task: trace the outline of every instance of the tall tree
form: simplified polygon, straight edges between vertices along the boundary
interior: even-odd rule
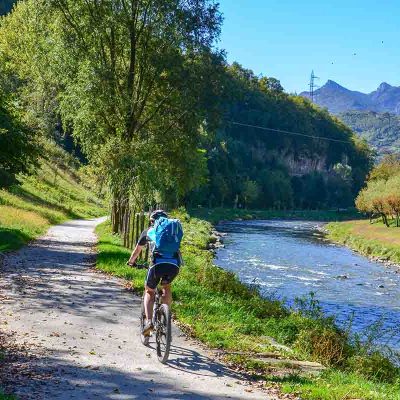
[[[20,173],[25,173],[29,172],[31,166],[34,165],[38,155],[38,148],[33,136],[32,132],[28,129],[20,122],[17,111],[0,91],[0,188],[9,186],[13,184],[17,183],[17,175]]]
[[[129,190],[135,195],[151,197],[155,190],[180,196],[199,182],[205,168],[204,154],[197,149],[202,130],[198,128],[212,117],[213,91],[218,85],[217,72],[222,69],[223,56],[212,47],[220,31],[221,17],[214,2],[206,0],[110,0],[97,1],[77,0],[28,0],[17,5],[16,10],[3,25],[3,32],[8,35],[8,57],[20,72],[24,70],[17,49],[26,48],[25,40],[33,35],[38,48],[30,47],[28,52],[32,64],[29,68],[44,71],[46,86],[54,88],[53,98],[64,125],[75,133],[92,163],[98,165],[107,177],[115,198],[120,200]],[[25,20],[24,34],[18,34],[17,20]],[[30,87],[37,88],[39,79],[35,79]]]

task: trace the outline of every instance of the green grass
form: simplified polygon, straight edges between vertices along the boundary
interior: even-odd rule
[[[375,400],[400,400],[400,383],[392,384],[381,383],[369,380],[355,374],[331,369],[327,369],[320,376],[312,378],[304,378],[294,375],[280,379],[266,377],[267,382],[277,382],[281,384],[282,392],[300,394],[302,399],[313,400],[339,400],[352,399]]]
[[[298,393],[304,399],[348,399],[352,398],[398,400],[399,386],[399,372],[396,368],[388,367],[387,360],[380,356],[360,355],[348,342],[347,336],[336,328],[333,321],[322,316],[312,316],[311,302],[305,303],[303,312],[288,310],[278,301],[261,298],[255,288],[250,288],[240,283],[234,275],[213,265],[213,255],[206,250],[212,227],[209,222],[188,216],[182,210],[176,213],[183,223],[185,233],[182,249],[185,261],[180,274],[174,283],[173,294],[174,298],[173,311],[176,318],[185,330],[211,347],[233,352],[238,351],[250,354],[240,363],[248,369],[261,368],[264,380],[269,384],[278,383],[283,392]],[[110,234],[110,223],[105,223],[96,228],[99,236],[97,268],[114,275],[127,279],[138,292],[142,293],[145,271],[132,269],[124,265],[129,256],[130,251],[122,246],[119,236]],[[262,369],[259,362],[251,361],[257,353],[273,352],[286,358],[305,359],[321,362],[329,368],[319,377],[301,377],[291,374],[265,373],[269,368]],[[284,354],[269,341],[268,336],[292,348],[294,353]],[[356,372],[353,365],[358,365]]]
[[[56,167],[49,162],[43,160],[34,175],[21,177],[21,185],[15,186],[7,190],[0,190],[0,252],[16,249],[31,240],[46,232],[51,225],[63,222],[69,219],[97,217],[106,213],[104,202],[95,196],[89,189],[85,188],[73,168],[61,163]]]
[[[364,255],[390,261],[396,263],[400,263],[400,229],[393,226],[388,228],[383,223],[376,221],[372,224],[366,219],[361,221],[354,221],[331,223],[327,225],[328,234],[328,238],[338,243],[343,244],[359,252]]]
[[[0,400],[17,400],[17,398],[15,396],[11,395],[4,394],[4,393],[0,388]]]
[[[325,221],[340,221],[352,219],[361,218],[361,214],[354,209],[346,210],[348,211],[326,210],[252,210],[225,208],[217,208],[213,209],[205,208],[194,208],[189,210],[190,214],[196,217],[210,222],[214,224],[224,220],[233,220],[270,219],[283,219]]]

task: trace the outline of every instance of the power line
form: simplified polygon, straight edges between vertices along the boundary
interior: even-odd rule
[[[269,131],[287,134],[306,137],[316,139],[342,143],[353,144],[353,142],[348,140],[343,140],[331,138],[317,136],[305,134],[304,133],[294,132],[283,130],[271,128],[264,127],[260,126],[241,123],[233,121],[227,121],[235,125],[247,127]]]

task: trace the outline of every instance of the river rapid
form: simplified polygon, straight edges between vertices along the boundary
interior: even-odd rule
[[[227,234],[224,240],[225,247],[218,250],[216,262],[220,267],[235,272],[244,283],[257,283],[263,295],[278,298],[292,305],[295,298],[309,295],[312,291],[326,314],[335,316],[339,325],[346,327],[351,318],[351,330],[363,335],[375,323],[379,321],[382,325],[378,339],[379,344],[386,344],[394,350],[400,351],[400,274],[394,269],[386,267],[380,263],[371,261],[345,247],[336,245],[326,240],[320,228],[324,225],[318,222],[272,220],[225,222],[216,226],[219,231]]]

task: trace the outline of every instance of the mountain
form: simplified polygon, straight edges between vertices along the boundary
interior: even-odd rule
[[[316,104],[328,109],[331,113],[336,114],[349,111],[363,111],[386,112],[400,115],[400,87],[392,86],[385,82],[381,83],[376,90],[368,94],[363,93],[356,91],[352,91],[329,79],[326,84],[314,92],[314,100]],[[302,92],[299,96],[310,98],[310,92]]]
[[[370,145],[375,148],[379,156],[382,156],[386,154],[400,153],[400,116],[388,113],[379,113],[372,111],[347,111],[336,116],[341,120],[361,137],[365,138]]]

